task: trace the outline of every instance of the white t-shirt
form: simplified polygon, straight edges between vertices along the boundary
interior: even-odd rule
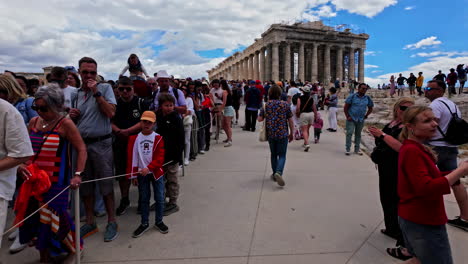
[[[140,132],[137,136],[133,148],[133,158],[132,163],[133,167],[138,167],[139,170],[146,168],[152,162],[153,150],[154,141],[157,133],[153,132],[148,135],[144,135]]]
[[[78,88],[71,86],[67,86],[67,87],[62,89],[64,96],[64,107],[69,108],[71,108],[71,96],[72,92],[76,90]]]
[[[223,89],[221,88],[217,88],[219,89],[212,88],[210,91],[211,94],[213,94],[214,102],[216,104],[222,104],[223,102]],[[218,96],[218,97],[215,95],[216,93]]]
[[[452,116],[451,116],[450,112],[454,113],[456,112],[460,118],[462,118],[460,110],[454,102],[445,97],[440,97],[431,102],[430,107],[434,113],[435,117],[439,119],[438,125],[444,133],[446,133],[448,126]],[[434,146],[458,147],[455,145],[451,145],[444,141],[430,141],[429,144]],[[436,135],[432,138],[433,140],[443,138],[443,137],[437,129]],[[446,105],[443,104],[442,101],[446,103],[450,108],[450,111],[449,110]]]
[[[288,92],[287,96],[290,97],[292,97],[296,94],[300,92],[300,90],[298,88],[294,87],[293,87],[289,89]]]
[[[23,118],[13,105],[2,99],[0,99],[0,160],[6,157],[19,158],[26,157],[34,155],[31,144],[28,132],[24,122]],[[11,200],[15,191],[17,166],[12,168],[0,171],[0,198],[7,200]]]
[[[192,114],[190,115],[194,115],[195,111],[194,113],[194,103],[192,98],[191,97],[187,97],[186,99],[185,97],[187,108],[187,110]]]

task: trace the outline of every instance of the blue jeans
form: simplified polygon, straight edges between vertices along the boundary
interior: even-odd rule
[[[355,147],[354,149],[357,153],[360,149],[361,138],[361,134],[364,124],[364,122],[350,121],[346,120],[346,151],[350,151],[351,147],[353,132],[355,135],[355,139],[354,144],[355,142]]]
[[[151,198],[151,185],[153,186],[154,198],[156,202],[156,209],[155,213],[156,223],[162,222],[165,203],[165,191],[164,176],[155,181],[153,174],[149,174],[145,176],[138,176],[138,187],[140,198],[141,220],[141,224],[149,224],[150,196]]]
[[[420,262],[426,264],[453,264],[453,263],[450,245],[446,229],[446,225],[430,225],[418,224],[399,217],[399,224],[405,241],[405,245],[408,250],[413,256],[417,257]]]
[[[280,139],[268,139],[271,155],[271,164],[273,173],[278,173],[282,176],[285,165],[286,159],[286,155],[288,142],[288,138],[284,138]]]

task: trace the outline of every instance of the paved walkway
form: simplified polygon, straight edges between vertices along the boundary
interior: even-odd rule
[[[232,147],[224,148],[222,144],[215,144],[211,150],[188,166],[185,177],[181,177],[180,211],[164,219],[171,231],[164,235],[152,229],[136,240],[130,236],[141,219],[136,214],[136,188],[132,188],[132,208],[123,216],[118,218],[120,235],[114,242],[103,243],[103,231],[105,227],[105,218],[99,218],[100,232],[85,240],[85,253],[82,263],[123,263],[142,264],[147,263],[170,264],[182,263],[201,264],[212,264],[309,263],[333,264],[346,263],[399,263],[385,254],[385,248],[393,246],[395,242],[379,233],[383,218],[379,200],[377,171],[367,156],[344,156],[344,133],[323,133],[320,144],[312,145],[308,153],[303,152],[299,140],[289,145],[285,173],[286,187],[280,188],[270,180],[269,144],[258,142],[258,133],[247,132],[235,127]],[[464,263],[468,257],[468,233],[448,227],[455,263]],[[4,240],[1,252],[4,256],[4,263],[37,263],[38,253],[32,247],[13,256],[5,252],[11,243]],[[446,204],[449,216],[455,215],[458,209],[452,196],[448,196]]]

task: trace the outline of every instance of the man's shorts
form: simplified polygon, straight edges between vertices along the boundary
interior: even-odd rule
[[[456,169],[458,165],[457,164],[457,159],[459,151],[458,152],[458,147],[436,146],[434,146],[433,149],[436,153],[438,158],[437,163],[437,167],[438,167],[440,171],[445,172],[452,171]],[[456,181],[453,185],[457,185],[460,184],[460,180]]]
[[[314,113],[312,112],[303,112],[302,114],[301,112],[299,119],[301,126],[312,125],[314,120]]]
[[[87,149],[87,159],[83,177],[82,176],[82,181],[98,179],[113,176],[113,161],[112,138],[107,139],[89,144],[86,145]],[[82,184],[80,188],[80,195],[87,196],[94,195],[95,183],[99,184],[100,193],[104,196],[113,193],[113,187],[114,181],[110,179],[100,181]]]
[[[401,89],[401,90],[405,89],[405,85],[397,85],[397,89]]]
[[[414,85],[410,85],[409,88],[410,91],[414,91],[415,90],[415,86]]]

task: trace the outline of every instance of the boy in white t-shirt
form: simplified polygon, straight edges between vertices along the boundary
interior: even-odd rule
[[[135,185],[138,185],[140,199],[141,219],[141,224],[133,233],[134,238],[141,236],[149,229],[149,218],[151,189],[151,185],[153,186],[154,198],[156,202],[155,220],[155,228],[164,234],[168,232],[168,228],[163,221],[163,216],[165,201],[165,190],[163,166],[165,151],[163,138],[153,130],[156,120],[156,116],[154,112],[150,111],[144,111],[140,119],[142,131],[138,134],[129,137],[128,154],[128,162],[131,162],[127,168],[132,171],[130,177]]]

